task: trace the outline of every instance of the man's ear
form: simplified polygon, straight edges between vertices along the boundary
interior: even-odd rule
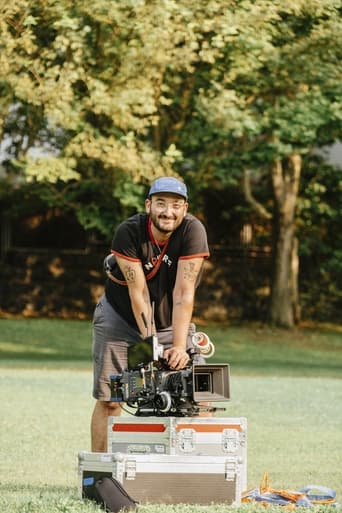
[[[148,215],[150,212],[151,205],[151,201],[148,197],[145,201],[145,210]]]

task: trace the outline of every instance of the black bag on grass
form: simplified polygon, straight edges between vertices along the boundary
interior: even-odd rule
[[[112,477],[103,477],[95,483],[96,496],[95,499],[106,511],[116,513],[122,510],[131,511],[137,509],[137,502],[131,498],[120,483]]]

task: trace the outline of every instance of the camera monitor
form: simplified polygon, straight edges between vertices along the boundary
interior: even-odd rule
[[[156,336],[153,335],[141,340],[132,346],[128,347],[128,369],[132,370],[148,364],[151,362],[156,361],[162,356],[163,348],[162,346],[158,344],[158,340]]]

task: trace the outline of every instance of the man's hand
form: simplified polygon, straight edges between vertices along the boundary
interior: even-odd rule
[[[169,349],[165,350],[163,356],[167,361],[170,368],[174,370],[180,370],[184,368],[188,362],[189,360],[189,356],[185,349],[180,348],[176,347],[172,347]]]

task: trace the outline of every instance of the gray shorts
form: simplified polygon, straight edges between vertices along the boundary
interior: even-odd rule
[[[120,374],[127,369],[127,351],[129,346],[140,340],[140,334],[128,325],[122,318],[111,306],[103,294],[95,309],[93,319],[93,344],[92,348],[93,366],[93,398],[103,401],[110,401],[110,376],[113,374]],[[158,342],[166,348],[171,347],[172,343],[172,329],[168,328],[163,330],[158,331]],[[195,333],[196,329],[195,325],[191,324],[189,328],[188,343],[188,347],[192,347],[191,340],[191,336]],[[201,356],[195,355],[195,363],[205,363],[205,361]]]

